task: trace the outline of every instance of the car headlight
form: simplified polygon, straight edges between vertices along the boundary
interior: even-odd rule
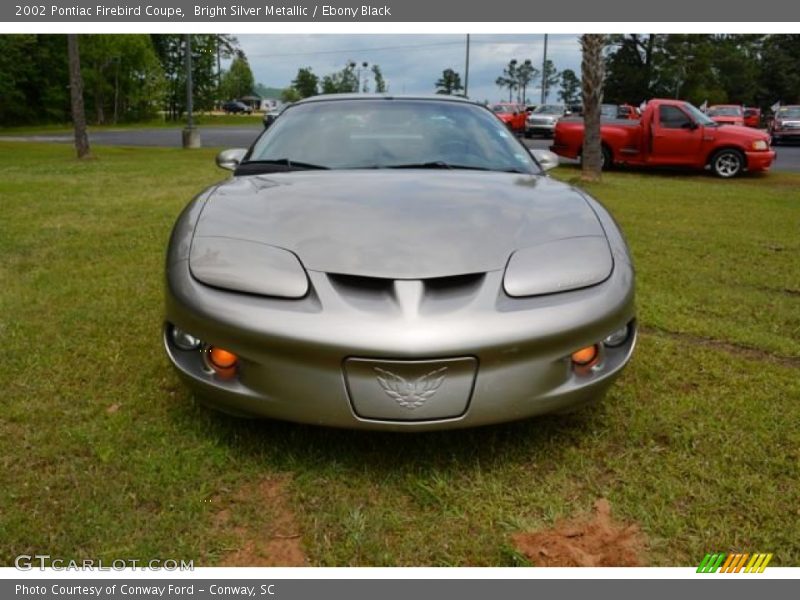
[[[762,140],[757,140],[752,143],[752,149],[758,151],[763,151],[768,149],[768,144],[766,141]]]
[[[506,293],[513,297],[525,297],[569,291],[598,284],[609,277],[613,268],[613,261],[607,239],[602,236],[586,236],[552,241],[515,251],[509,260],[503,282]]]
[[[309,287],[306,273],[298,258],[288,250],[256,242],[229,238],[196,236],[192,243],[189,264],[191,272],[195,279],[212,286],[229,290],[285,298],[302,298],[307,292]]]

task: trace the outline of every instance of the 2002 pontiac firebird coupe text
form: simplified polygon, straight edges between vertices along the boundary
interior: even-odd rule
[[[168,246],[164,344],[172,364],[203,401],[228,412],[334,426],[408,431],[475,426],[566,410],[601,396],[629,360],[635,343],[634,276],[628,249],[614,220],[598,202],[577,189],[549,178],[544,171],[558,160],[545,150],[536,159],[488,109],[462,99],[343,96],[315,97],[290,106],[249,150],[229,150],[218,155],[218,165],[235,170],[233,177],[198,194],[178,218]]]

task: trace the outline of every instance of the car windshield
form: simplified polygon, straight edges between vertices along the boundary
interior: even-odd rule
[[[742,111],[741,107],[731,106],[719,106],[715,107],[711,107],[708,112],[708,116],[742,116]]]
[[[514,107],[510,105],[501,104],[497,104],[492,107],[492,111],[496,113],[506,114],[514,112]]]
[[[697,108],[691,104],[686,101],[683,105],[684,109],[689,112],[696,122],[701,125],[713,127],[719,125]]]
[[[464,102],[429,100],[366,98],[317,101],[299,104],[286,109],[270,128],[257,140],[243,166],[249,173],[263,165],[266,170],[291,170],[295,168],[352,169],[396,168],[452,168],[529,173],[539,173],[540,169],[527,150],[492,113],[480,106]]]
[[[790,118],[800,118],[800,106],[793,106],[789,107],[783,107],[779,109],[776,116],[783,119]]]
[[[557,105],[542,105],[538,107],[532,112],[535,114],[558,115],[563,114],[564,110],[563,106]]]

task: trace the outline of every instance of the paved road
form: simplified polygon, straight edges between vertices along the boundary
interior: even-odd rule
[[[100,145],[179,147],[181,144],[181,128],[152,128],[150,129],[107,130],[90,133],[90,143]],[[201,140],[204,147],[248,147],[261,131],[261,127],[247,126],[201,127]],[[777,147],[778,157],[772,169],[776,170],[800,172],[800,145],[782,146]],[[70,135],[34,135],[11,138],[18,140],[52,142],[72,142]],[[525,141],[528,146],[534,148],[547,148],[551,142],[547,139],[535,138]],[[563,158],[562,162],[572,162]]]

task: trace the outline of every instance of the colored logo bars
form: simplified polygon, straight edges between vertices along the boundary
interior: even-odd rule
[[[752,554],[744,553],[729,554],[723,553],[715,553],[713,554],[706,554],[696,571],[698,573],[739,573],[740,571],[744,573],[763,573],[773,556],[773,553],[756,553]]]

